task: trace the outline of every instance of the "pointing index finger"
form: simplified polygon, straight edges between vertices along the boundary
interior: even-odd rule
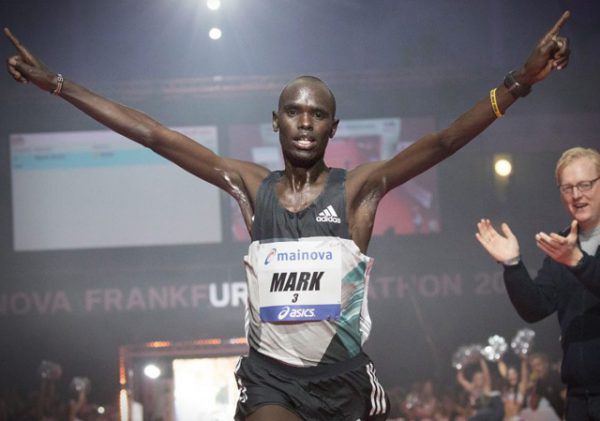
[[[18,48],[20,44],[19,42],[9,29],[10,28],[4,27],[4,33],[9,40],[11,41],[16,48]]]
[[[26,54],[26,51],[19,41],[12,33],[9,28],[5,27],[4,29],[4,33],[9,39],[20,54]]]
[[[9,29],[5,27],[4,29],[4,33],[10,40],[18,52],[27,64],[34,64],[36,61],[29,51],[25,48]]]
[[[563,14],[548,33],[550,35],[557,35],[566,22],[570,17],[571,16],[570,11],[566,10]]]
[[[24,56],[29,56],[28,52],[18,39],[13,34],[9,29],[5,27],[4,30],[4,34],[13,44],[19,53],[20,54]]]

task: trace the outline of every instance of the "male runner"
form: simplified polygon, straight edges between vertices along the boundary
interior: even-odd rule
[[[555,69],[562,69],[568,64],[569,51],[566,38],[559,36],[559,31],[570,15],[567,11],[540,40],[522,68],[509,74],[503,83],[445,129],[425,136],[389,160],[367,163],[347,172],[327,167],[324,161],[325,150],[338,125],[334,95],[322,81],[312,76],[302,76],[289,83],[281,93],[277,110],[272,115],[273,128],[279,135],[285,166],[282,171],[272,173],[258,164],[221,157],[181,134],[166,127],[144,114],[98,95],[50,70],[24,47],[7,28],[5,32],[18,52],[7,60],[8,70],[15,80],[34,84],[43,90],[58,95],[107,127],[149,148],[200,178],[224,190],[236,199],[253,240],[245,260],[248,278],[247,334],[250,347],[250,355],[242,359],[236,372],[240,393],[236,416],[237,420],[384,420],[389,410],[387,399],[376,378],[372,363],[361,350],[370,330],[366,297],[368,276],[372,261],[366,254],[378,204],[386,193],[443,160],[468,143],[504,112],[518,97],[526,95],[532,85],[544,79]]]

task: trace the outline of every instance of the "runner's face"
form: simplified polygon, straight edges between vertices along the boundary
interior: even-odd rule
[[[286,87],[282,93],[279,103],[279,111],[273,113],[273,129],[278,132],[284,158],[291,165],[301,167],[309,167],[323,159],[328,140],[334,135],[338,122],[334,117],[334,105],[332,96],[328,89],[321,83],[313,81],[297,80]]]

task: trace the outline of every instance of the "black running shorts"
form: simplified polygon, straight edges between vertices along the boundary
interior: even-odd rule
[[[240,393],[236,411],[235,420],[242,421],[260,407],[266,405],[280,405],[307,421],[374,421],[385,420],[389,412],[389,401],[382,387],[377,380],[373,364],[365,354],[361,354],[347,361],[308,368],[289,366],[250,349],[249,356],[241,358],[235,373]]]

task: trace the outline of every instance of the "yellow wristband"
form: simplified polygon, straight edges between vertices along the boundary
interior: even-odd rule
[[[500,110],[498,106],[496,95],[496,92],[497,88],[495,88],[490,91],[490,100],[493,111],[497,118],[499,118],[503,116],[503,114]]]

